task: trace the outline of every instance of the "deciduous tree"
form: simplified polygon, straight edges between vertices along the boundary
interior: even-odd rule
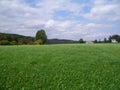
[[[47,40],[47,36],[45,32],[46,31],[42,29],[38,31],[37,30],[36,37],[36,42],[38,40],[42,40],[43,45]]]

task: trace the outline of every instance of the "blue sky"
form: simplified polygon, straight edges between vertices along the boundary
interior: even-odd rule
[[[0,32],[20,34],[28,36],[35,36],[36,32],[40,29],[45,29],[46,32],[49,39],[55,38],[64,39],[69,39],[78,40],[82,38],[86,40],[103,39],[104,37],[108,37],[110,35],[116,34],[120,34],[120,0],[0,0]]]

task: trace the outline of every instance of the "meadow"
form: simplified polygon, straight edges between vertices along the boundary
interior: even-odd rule
[[[63,44],[61,45],[32,45],[10,46],[0,46],[0,90],[120,90],[120,44]]]

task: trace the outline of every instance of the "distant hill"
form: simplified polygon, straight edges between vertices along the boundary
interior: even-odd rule
[[[63,39],[48,39],[46,43],[47,44],[66,44],[69,43],[67,44],[72,43],[78,43],[78,41],[71,40]]]
[[[11,40],[9,39],[17,39],[21,38],[30,39],[34,40],[36,38],[28,36],[27,36],[16,34],[4,33],[0,33],[0,40],[4,40],[2,39],[6,40],[5,39]]]
[[[34,37],[26,36],[15,34],[4,33],[0,33],[0,41],[5,41],[14,42],[18,44],[29,44],[35,41],[35,38]]]

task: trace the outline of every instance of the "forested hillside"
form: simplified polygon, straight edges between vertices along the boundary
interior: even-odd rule
[[[35,40],[35,38],[33,37],[26,36],[15,34],[1,33],[0,34],[0,44],[3,45],[15,45],[28,44],[32,44]]]

